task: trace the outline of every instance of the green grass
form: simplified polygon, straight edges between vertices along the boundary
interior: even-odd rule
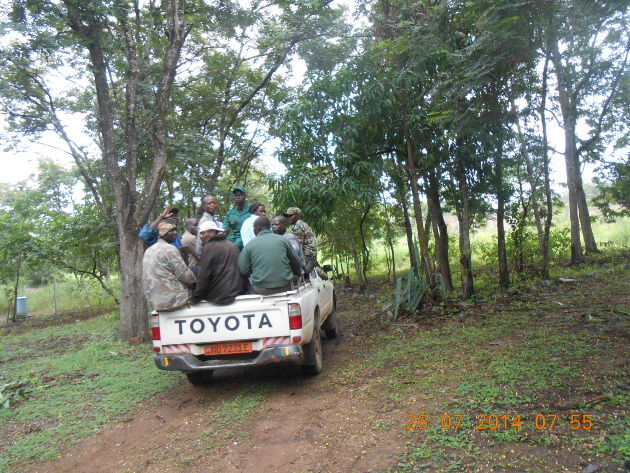
[[[6,439],[0,446],[0,471],[14,471],[12,465],[35,460],[44,460],[56,457],[61,447],[93,434],[120,415],[133,409],[153,395],[174,386],[179,378],[178,373],[166,374],[156,369],[153,364],[151,347],[147,345],[132,346],[117,340],[118,314],[114,313],[75,323],[34,330],[23,334],[3,336],[3,348],[9,359],[4,360],[0,374],[0,384],[28,378],[28,399],[11,409],[0,409],[0,430],[11,433],[10,425],[23,425],[22,433]]]
[[[609,336],[630,330],[628,308],[609,304],[615,294],[626,294],[628,285],[627,255],[608,252],[579,267],[556,267],[554,276],[573,277],[584,283],[594,280],[607,281],[593,294],[577,285],[546,292],[531,281],[522,281],[523,297],[514,298],[505,306],[504,297],[487,291],[479,294],[485,310],[476,312],[474,304],[464,310],[471,312],[462,319],[447,313],[427,318],[427,313],[417,322],[419,329],[409,336],[400,327],[392,326],[365,343],[374,349],[362,353],[355,362],[340,369],[334,378],[338,384],[345,385],[357,379],[371,379],[373,396],[385,391],[387,399],[399,405],[415,397],[425,406],[421,412],[407,412],[413,415],[425,414],[428,421],[427,429],[407,430],[408,418],[404,424],[391,425],[391,430],[403,429],[402,435],[410,441],[407,452],[400,456],[396,467],[389,470],[400,472],[431,471],[464,471],[466,467],[487,465],[499,470],[519,467],[525,460],[510,458],[510,452],[522,446],[523,455],[530,455],[529,465],[540,460],[528,450],[540,445],[552,450],[558,442],[565,444],[576,442],[574,448],[583,449],[583,445],[594,445],[585,453],[606,455],[617,466],[627,457],[630,437],[630,417],[617,417],[618,410],[627,407],[630,397],[620,381],[627,375],[623,360],[602,371],[614,348],[619,349],[620,339]],[[570,413],[580,415],[591,415],[597,429],[571,431],[567,419],[559,420],[555,431],[536,429],[536,415]],[[508,427],[477,429],[482,420],[493,414],[506,417]],[[460,430],[442,428],[440,422],[445,413],[463,415]],[[602,390],[606,393],[607,401],[594,407],[587,401]],[[582,300],[594,318],[573,309]],[[494,445],[497,451],[508,452],[504,458],[486,449],[483,445]],[[372,429],[384,430],[386,425],[376,419],[372,421]],[[568,402],[577,402],[577,406],[569,410],[562,406]],[[511,424],[517,415],[522,427]],[[499,305],[502,310],[492,310],[493,305]]]
[[[58,282],[56,286],[57,294],[57,313],[87,309],[95,310],[108,309],[113,309],[116,301],[94,280],[81,280],[69,276],[66,280]],[[55,306],[54,286],[50,284],[44,286],[32,287],[20,285],[17,296],[26,296],[28,315],[40,314],[54,314]],[[0,321],[4,321],[10,305],[12,311],[14,302],[12,301],[14,290],[11,285],[0,286]],[[119,291],[117,287],[118,282],[117,278],[113,278],[111,285],[114,291]]]
[[[495,450],[554,445],[555,437],[577,448],[588,442],[590,452],[617,459],[627,454],[630,422],[627,415],[610,416],[610,407],[626,410],[630,397],[624,385],[627,375],[622,364],[601,372],[612,344],[610,320],[616,320],[618,331],[630,330],[629,308],[608,303],[617,294],[626,294],[628,285],[627,257],[607,250],[606,254],[578,267],[554,267],[552,277],[573,277],[584,283],[595,279],[607,282],[597,287],[597,298],[587,291],[562,289],[552,293],[527,280],[518,283],[522,294],[506,303],[504,294],[493,292],[492,284],[480,284],[479,303],[471,302],[462,308],[466,315],[438,310],[424,314],[415,331],[409,332],[376,316],[373,321],[380,329],[362,339],[360,355],[347,359],[336,368],[327,368],[329,379],[321,389],[362,387],[354,392],[360,396],[405,406],[412,396],[425,406],[421,412],[430,418],[430,429],[406,430],[407,423],[370,416],[368,427],[378,435],[391,432],[409,441],[408,452],[399,457],[395,471],[461,471],[472,458],[501,470],[512,463],[488,452],[483,445],[492,445]],[[16,471],[28,463],[55,457],[60,449],[98,431],[158,393],[163,393],[180,382],[181,374],[158,371],[153,364],[151,347],[144,345],[132,347],[118,340],[119,315],[114,312],[94,318],[17,333],[4,332],[0,385],[25,380],[26,401],[16,397],[12,409],[0,409],[0,472]],[[208,413],[208,425],[226,428],[209,428],[199,435],[194,453],[181,458],[179,468],[197,464],[197,455],[212,454],[218,448],[248,437],[246,419],[275,390],[276,383],[253,382],[241,387],[235,395]],[[572,411],[597,415],[598,432],[593,439],[588,431],[572,437],[557,432],[537,431],[532,427],[536,414],[548,413],[567,399],[588,399],[589,392],[605,391],[608,401],[593,407],[584,402]],[[481,415],[522,416],[524,428],[475,430]],[[462,416],[462,429],[442,429],[439,423],[445,413]],[[564,313],[573,303],[587,300],[589,314]],[[347,318],[364,322],[365,312],[346,313]]]

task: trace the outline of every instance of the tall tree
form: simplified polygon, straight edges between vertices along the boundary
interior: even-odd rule
[[[14,131],[36,137],[49,128],[63,139],[96,203],[118,242],[121,285],[121,321],[120,334],[123,339],[137,338],[149,339],[146,306],[143,294],[141,262],[144,248],[137,231],[148,218],[158,195],[166,164],[166,118],[169,111],[169,99],[183,45],[190,28],[186,21],[184,0],[167,0],[160,7],[153,2],[142,5],[121,0],[86,2],[77,0],[24,2],[16,0],[11,3],[11,14],[4,25],[20,35],[2,51],[4,110]],[[94,162],[87,150],[76,144],[68,127],[63,124],[63,109],[73,111],[83,110],[92,119],[93,130],[100,144],[104,175],[93,173]],[[52,83],[55,74],[71,75],[64,58],[75,68],[75,79],[92,88],[96,98],[93,108],[77,99],[77,92],[62,96]]]
[[[628,56],[630,49],[630,33],[627,16],[628,3],[611,2],[595,3],[577,0],[570,2],[551,1],[552,8],[545,24],[545,51],[553,65],[559,104],[564,132],[564,153],[569,194],[569,207],[571,227],[571,258],[574,263],[582,258],[582,244],[580,238],[580,228],[587,252],[597,252],[598,248],[592,231],[588,206],[582,183],[581,168],[583,160],[588,158],[589,153],[597,153],[597,147],[601,144],[603,128],[618,90],[621,77],[626,73]],[[579,139],[579,125],[585,125],[588,130],[586,138]]]

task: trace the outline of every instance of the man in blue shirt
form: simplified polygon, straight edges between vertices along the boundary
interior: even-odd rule
[[[139,236],[148,246],[151,246],[157,242],[159,237],[158,230],[158,226],[163,220],[172,223],[176,228],[179,222],[178,214],[179,210],[175,208],[171,209],[170,203],[169,205],[168,203],[165,209],[156,220],[149,225],[145,224],[140,231]],[[177,248],[182,247],[180,234],[177,234],[176,238],[170,243]]]

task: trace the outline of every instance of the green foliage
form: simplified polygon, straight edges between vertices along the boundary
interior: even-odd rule
[[[509,262],[512,266],[516,265],[517,259],[522,258],[522,262],[527,266],[537,266],[541,258],[538,237],[534,229],[526,228],[520,234],[518,239],[514,238],[515,233],[510,231],[506,237],[506,250]],[[474,246],[475,254],[480,260],[480,264],[495,267],[498,265],[498,247],[496,235],[488,235],[486,232],[485,236],[476,237]],[[550,232],[549,248],[550,260],[556,260],[567,259],[570,255],[570,240],[569,229],[565,228],[556,228]]]
[[[0,408],[4,408],[7,409],[14,406],[20,402],[18,401],[27,399],[27,394],[31,391],[28,387],[30,383],[28,379],[22,379],[18,381],[14,381],[0,385]]]
[[[59,313],[87,309],[94,310],[113,309],[117,302],[95,279],[82,279],[69,276],[60,275],[56,285],[57,297],[57,309]],[[55,306],[54,287],[53,282],[50,281],[42,285],[32,286],[24,285],[20,286],[19,294],[27,297],[28,315],[50,315],[54,313]],[[13,288],[9,286],[0,287],[5,290],[0,293],[0,314],[4,314],[7,307],[13,304]],[[118,277],[113,277],[109,287],[118,286],[119,282]]]
[[[0,409],[0,429],[11,423],[23,423],[38,427],[0,446],[0,471],[11,471],[11,465],[29,460],[42,460],[55,457],[63,445],[93,434],[119,415],[137,407],[138,403],[174,385],[179,377],[155,369],[149,345],[130,346],[117,338],[118,313],[112,314],[64,325],[53,326],[18,334],[3,335],[3,347],[8,356],[3,360],[2,377],[8,379],[27,379],[30,392],[27,401],[19,403],[16,409]]]
[[[424,258],[417,268],[410,268],[408,273],[407,278],[398,278],[396,282],[396,291],[394,301],[394,315],[393,320],[396,320],[401,309],[411,313],[415,312],[427,293],[432,289],[427,274],[427,264]],[[430,276],[440,278],[440,275],[434,274]],[[442,296],[444,296],[444,289],[442,285]]]
[[[605,178],[596,179],[596,183],[599,193],[593,200],[595,204],[600,208],[606,218],[614,221],[616,217],[630,215],[630,158],[624,163],[612,163],[602,169]]]
[[[37,284],[59,278],[69,271],[79,277],[95,278],[113,299],[117,298],[108,281],[109,275],[116,264],[116,247],[109,226],[93,203],[88,199],[79,204],[73,202],[73,187],[78,183],[73,171],[65,171],[49,160],[41,160],[36,176],[15,186],[4,185],[0,197],[0,253],[8,263],[0,269],[0,278],[6,282],[11,279],[28,278],[31,283]]]

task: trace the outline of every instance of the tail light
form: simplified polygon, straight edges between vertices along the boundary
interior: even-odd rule
[[[159,323],[159,315],[151,315],[151,326],[152,338],[154,342],[154,351],[158,352],[160,351],[159,342],[161,341],[161,337]]]
[[[303,325],[302,324],[302,319],[301,308],[299,304],[295,303],[288,304],[289,321],[289,325],[291,330],[301,329]]]

